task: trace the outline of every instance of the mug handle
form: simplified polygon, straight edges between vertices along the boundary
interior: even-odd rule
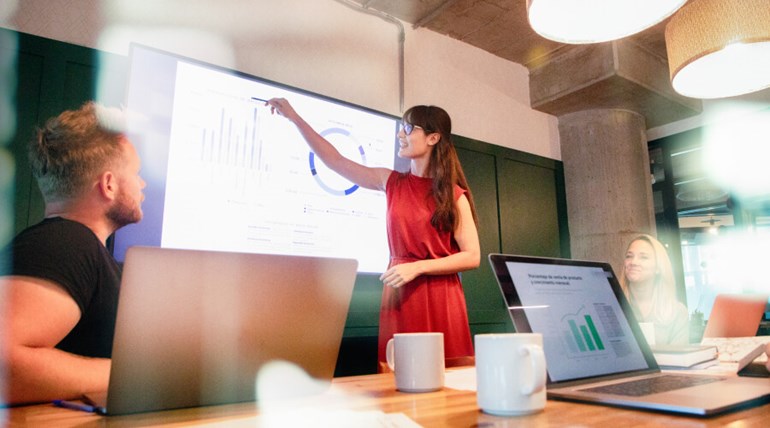
[[[394,344],[394,338],[390,338],[386,345],[386,361],[388,366],[391,371],[395,371]]]
[[[532,366],[531,369],[534,376],[533,381],[531,385],[526,385],[521,388],[521,393],[525,395],[530,395],[543,390],[546,382],[546,373],[544,352],[541,347],[534,345],[525,345],[520,348],[519,352],[521,356],[525,356],[529,355]]]

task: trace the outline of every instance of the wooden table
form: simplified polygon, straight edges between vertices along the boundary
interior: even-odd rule
[[[475,393],[446,388],[436,392],[417,394],[396,392],[392,373],[334,379],[332,387],[327,393],[300,399],[270,403],[245,403],[122,416],[105,417],[83,412],[58,408],[50,404],[33,405],[6,409],[8,427],[37,426],[68,427],[117,426],[182,426],[203,425],[247,427],[340,426],[333,419],[349,421],[356,420],[353,416],[364,414],[368,411],[403,414],[424,427],[554,427],[573,426],[657,427],[662,426],[695,427],[728,426],[739,427],[770,427],[770,404],[710,418],[697,418],[593,405],[549,400],[544,411],[533,415],[520,417],[497,417],[482,413],[477,406]]]

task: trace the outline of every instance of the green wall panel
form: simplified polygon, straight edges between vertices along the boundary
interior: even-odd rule
[[[37,200],[42,201],[37,185],[32,177],[27,157],[27,144],[35,135],[34,129],[38,121],[41,99],[41,90],[44,58],[40,55],[36,55],[23,52],[17,55],[18,76],[15,100],[16,116],[16,132],[11,142],[10,150],[15,161],[14,212],[14,234],[21,230],[31,223],[33,219],[42,216],[38,206],[33,214],[30,208],[31,201]]]
[[[504,304],[493,273],[487,259],[488,253],[499,252],[500,244],[498,198],[496,182],[496,160],[495,155],[471,148],[457,147],[457,151],[474,197],[479,223],[479,236],[481,251],[481,259],[479,268],[461,273],[468,311],[470,324],[503,322]]]
[[[556,179],[554,170],[540,166],[503,158],[500,162],[500,181],[498,182],[500,193],[506,195],[500,202],[501,212],[502,250],[506,253],[540,256],[561,256],[561,251]]]

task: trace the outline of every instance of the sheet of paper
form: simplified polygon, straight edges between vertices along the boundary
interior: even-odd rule
[[[445,376],[445,387],[459,390],[476,391],[476,370],[474,366],[470,368],[446,371]]]

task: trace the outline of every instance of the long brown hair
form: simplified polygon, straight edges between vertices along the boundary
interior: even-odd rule
[[[426,134],[437,133],[441,136],[439,142],[433,146],[427,170],[427,176],[433,179],[432,192],[436,207],[431,220],[433,227],[440,231],[454,231],[458,225],[459,217],[454,201],[454,184],[458,185],[467,192],[467,196],[474,221],[478,228],[478,221],[474,201],[464,173],[451,138],[451,118],[445,110],[436,106],[417,105],[407,110],[403,116],[403,121],[422,127]]]

